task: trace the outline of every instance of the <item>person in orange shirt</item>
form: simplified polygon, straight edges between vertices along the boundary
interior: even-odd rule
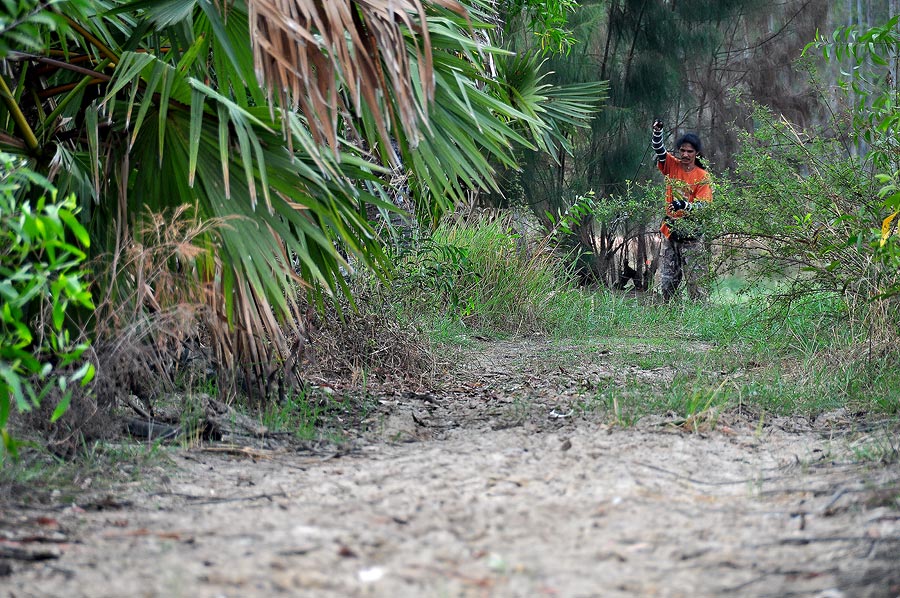
[[[679,227],[676,221],[687,216],[694,210],[712,202],[712,190],[709,175],[700,159],[702,155],[702,143],[697,135],[688,132],[677,140],[675,154],[667,151],[663,144],[663,124],[659,119],[653,122],[652,145],[656,155],[658,168],[666,178],[666,214],[660,229],[664,237],[660,247],[662,297],[667,302],[674,296],[683,277],[691,299],[697,300],[705,298],[705,290],[701,283],[708,269],[708,251],[699,233],[686,231],[684,226]]]

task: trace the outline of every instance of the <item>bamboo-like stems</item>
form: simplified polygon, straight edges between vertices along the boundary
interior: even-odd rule
[[[41,90],[37,92],[37,97],[42,100],[67,92],[81,85],[81,81],[79,81]],[[98,79],[91,79],[90,84],[97,84],[106,83],[109,81]]]
[[[37,137],[29,124],[23,112],[16,102],[4,78],[0,75],[0,95],[10,112],[17,126],[22,133],[24,138],[25,144],[30,152],[37,153],[40,147]]]
[[[101,54],[102,54],[112,62],[117,64],[119,61],[119,57],[102,42],[78,23],[68,16],[64,15],[64,16],[69,26],[81,35],[99,50]]]
[[[101,80],[109,81],[112,78],[104,73],[69,63],[45,57],[21,52],[12,52],[7,58],[8,60],[17,61],[27,60],[54,66],[60,69],[73,71],[81,74],[88,75]],[[108,64],[111,61],[107,60],[100,65]]]
[[[90,83],[96,79],[96,74],[92,74],[84,77],[78,83],[57,105],[55,109],[49,114],[42,124],[38,131],[42,134],[56,119],[59,115],[78,93]],[[98,64],[97,68],[101,70],[110,63],[110,59],[106,59]]]
[[[13,147],[19,149],[25,149],[25,144],[19,139],[13,136],[7,134],[3,132],[0,132],[0,143],[9,147]]]

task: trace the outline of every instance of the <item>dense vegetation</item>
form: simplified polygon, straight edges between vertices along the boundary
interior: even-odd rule
[[[273,375],[292,381],[298,374],[287,370],[305,336],[306,304],[325,306],[326,298],[349,293],[344,273],[356,269],[384,270],[388,262],[372,219],[399,210],[392,199],[391,172],[402,161],[406,208],[426,226],[477,187],[499,189],[492,174],[498,164],[514,165],[513,148],[518,145],[548,151],[565,142],[565,130],[584,124],[597,103],[600,85],[518,89],[515,82],[488,76],[501,49],[485,42],[491,16],[490,2],[337,3],[328,10],[315,2],[299,2],[295,20],[262,2],[162,2],[72,0],[48,3],[33,1],[2,4],[0,58],[3,62],[0,148],[16,156],[15,165],[47,176],[65,198],[74,193],[91,243],[88,256],[97,283],[96,310],[75,322],[92,338],[99,378],[93,390],[105,406],[134,394],[153,395],[155,383],[172,386],[185,348],[203,345],[225,393],[239,388],[264,401]],[[282,68],[297,61],[300,70]]]
[[[729,74],[753,61],[737,26],[761,19],[766,3],[675,3],[676,9],[630,2],[337,2],[338,12],[323,14],[317,2],[297,2],[304,16],[293,22],[257,3],[74,1],[4,3],[0,17],[0,147],[4,152],[1,266],[3,296],[0,425],[8,449],[12,412],[44,404],[66,442],[79,444],[87,433],[84,418],[124,407],[133,394],[147,404],[176,388],[214,390],[300,427],[284,406],[309,413],[306,381],[313,367],[363,377],[386,367],[421,372],[434,365],[433,351],[481,335],[538,333],[570,338],[642,339],[659,347],[652,359],[675,365],[679,372],[670,388],[607,387],[582,408],[628,421],[669,408],[691,414],[713,407],[803,413],[846,407],[856,412],[898,412],[897,349],[900,186],[896,173],[896,78],[880,76],[900,50],[896,18],[879,27],[848,28],[807,48],[807,56],[854,63],[846,97],[810,84],[801,118],[758,91],[770,80],[758,72],[736,96],[725,95]],[[717,258],[711,305],[657,304],[652,283],[660,189],[646,160],[648,123],[656,116],[703,131],[717,153],[715,208],[698,217]],[[796,57],[813,36],[805,8],[786,3],[784,35]],[[49,224],[32,235],[26,218],[42,209]],[[317,35],[294,37],[298,26]]]

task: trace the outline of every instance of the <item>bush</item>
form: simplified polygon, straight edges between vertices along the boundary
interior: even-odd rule
[[[17,443],[8,430],[13,404],[20,413],[35,409],[56,388],[62,396],[51,416],[53,422],[64,414],[72,397],[72,382],[89,383],[95,370],[89,362],[80,362],[87,345],[66,315],[70,307],[94,308],[81,268],[87,256],[75,243],[85,247],[89,245],[88,235],[76,218],[76,202],[73,195],[58,201],[55,190],[46,179],[16,164],[12,157],[0,153],[0,164],[7,175],[0,179],[0,296],[4,300],[0,317],[0,432],[5,450],[15,457]]]
[[[897,304],[886,292],[900,282],[896,263],[878,256],[884,205],[878,194],[878,182],[838,141],[804,133],[761,109],[756,112],[757,129],[743,139],[742,150],[736,157],[736,167],[727,184],[720,186],[720,206],[709,214],[714,221],[707,225],[716,231],[717,244],[736,265],[757,279],[778,285],[781,290],[775,296],[783,305],[824,294],[839,298],[844,306],[839,311],[860,329],[889,341],[897,315]]]
[[[622,290],[632,279],[636,290],[647,291],[653,286],[661,237],[659,229],[664,209],[665,188],[663,184],[649,181],[639,184],[628,181],[619,194],[598,197],[593,190],[577,196],[562,213],[555,214],[548,212],[544,215],[544,222],[551,236],[561,243],[575,248],[579,274],[584,281]],[[682,224],[688,219],[683,219],[678,222]]]
[[[450,318],[470,327],[499,332],[545,331],[552,327],[556,307],[563,295],[577,287],[573,275],[546,238],[530,244],[512,231],[512,227],[502,220],[443,223],[429,239],[400,258],[395,280],[398,298],[407,313],[427,313],[436,318]]]

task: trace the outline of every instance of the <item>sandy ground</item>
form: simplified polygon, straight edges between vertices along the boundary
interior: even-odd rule
[[[80,503],[42,508],[0,504],[0,544],[44,560],[0,559],[0,596],[120,596],[211,597],[266,596],[506,597],[743,596],[900,597],[900,470],[858,457],[859,422],[849,425],[838,414],[813,421],[791,420],[760,422],[734,414],[723,414],[716,428],[696,433],[655,419],[624,428],[565,410],[556,382],[529,391],[528,377],[546,364],[541,346],[497,342],[439,393],[399,393],[382,401],[359,440],[337,447],[267,449],[213,445],[171,452],[174,467],[147,470],[146,479],[117,488],[112,496],[85,496]],[[559,384],[572,375],[560,369]],[[578,375],[607,375],[595,369]]]

